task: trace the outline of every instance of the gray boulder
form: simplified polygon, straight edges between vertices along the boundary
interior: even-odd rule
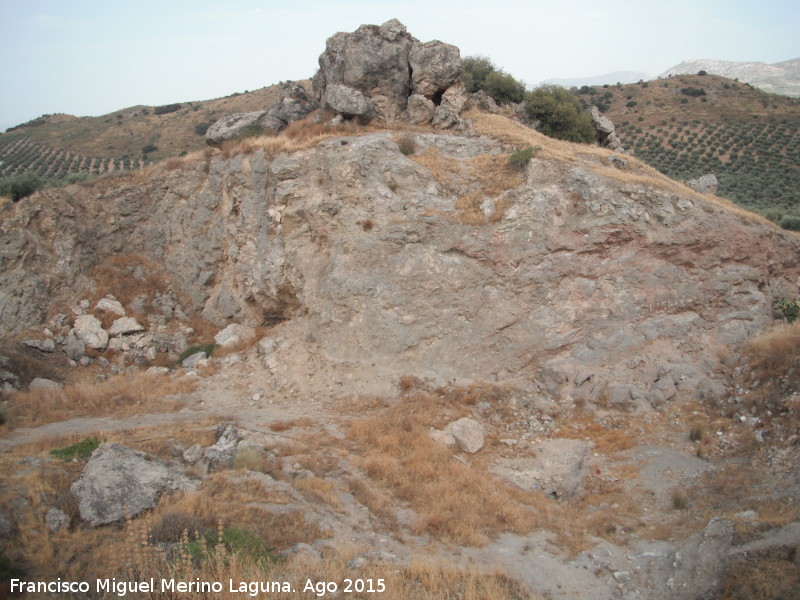
[[[435,40],[423,44],[415,43],[409,54],[409,64],[411,68],[411,93],[422,95],[430,99],[439,96],[459,79],[462,69],[459,49],[455,46]]]
[[[220,425],[217,429],[217,441],[214,445],[207,448],[202,457],[202,462],[206,467],[209,472],[229,468],[233,465],[233,461],[237,453],[239,442],[242,438],[241,432],[236,426],[231,423],[226,423]]]
[[[716,194],[719,183],[717,177],[713,174],[706,174],[698,178],[687,181],[686,185],[698,193],[705,193]]]
[[[55,351],[55,343],[53,339],[49,338],[43,339],[32,339],[24,340],[23,343],[25,346],[36,349],[40,351],[49,353]]]
[[[103,349],[107,346],[109,339],[108,333],[103,329],[100,321],[92,315],[81,315],[76,318],[73,330],[74,334],[88,347],[96,349]]]
[[[109,335],[113,336],[116,335],[124,335],[144,331],[144,327],[138,323],[136,319],[132,317],[122,317],[114,321],[108,331]]]
[[[289,124],[294,121],[300,120],[312,112],[317,108],[317,104],[308,94],[304,87],[300,85],[295,85],[284,90],[281,96],[274,102],[267,115],[269,118],[281,123],[281,127]]]
[[[482,90],[475,93],[470,94],[469,98],[474,106],[484,111],[494,114],[499,113],[499,108],[495,100]]]
[[[598,143],[602,146],[606,147],[612,150],[616,150],[623,151],[621,141],[615,131],[615,126],[611,120],[603,115],[596,106],[591,106],[588,110],[593,125],[597,135]]]
[[[226,141],[237,139],[251,131],[261,132],[276,131],[282,127],[283,123],[269,116],[266,110],[246,113],[236,113],[222,118],[209,127],[206,133],[206,144],[219,147]]]
[[[327,85],[322,102],[323,108],[350,118],[356,117],[363,122],[369,122],[374,116],[374,111],[373,106],[369,99],[356,89],[343,85],[335,84]]]
[[[81,359],[84,355],[85,351],[85,345],[83,341],[75,335],[74,331],[71,331],[67,336],[64,343],[64,351],[69,358],[76,361]]]
[[[468,453],[473,454],[479,451],[484,446],[484,436],[483,427],[476,421],[467,417],[465,417],[451,423],[445,427],[444,432],[452,436],[461,450]]]
[[[126,312],[124,308],[121,303],[112,297],[106,297],[99,300],[96,306],[96,309],[101,311],[108,312],[112,312],[120,316],[125,316]]]
[[[197,486],[196,480],[188,477],[182,469],[139,451],[134,450],[115,443],[103,443],[92,455],[85,467],[80,478],[72,484],[71,491],[77,500],[81,518],[92,526],[97,526],[117,522],[129,517],[136,517],[144,511],[155,507],[161,494],[167,491],[190,490]]]
[[[181,362],[182,367],[190,369],[198,366],[200,362],[208,358],[207,352],[196,352],[190,355]]]
[[[321,103],[328,87],[335,85],[345,86],[369,96],[379,94],[387,97],[404,109],[410,90],[410,79],[409,54],[415,40],[400,22],[394,19],[379,27],[374,25],[363,25],[352,33],[338,33],[327,40],[325,52],[319,57],[319,70],[313,80],[314,92]]]
[[[30,390],[61,390],[63,386],[59,383],[49,379],[43,378],[34,378],[28,386]]]
[[[236,323],[232,323],[215,335],[215,343],[222,347],[227,347],[246,342],[255,340],[256,332],[254,328]]]
[[[436,107],[431,100],[422,95],[416,94],[412,94],[408,99],[406,111],[406,119],[409,123],[419,125],[431,123]]]

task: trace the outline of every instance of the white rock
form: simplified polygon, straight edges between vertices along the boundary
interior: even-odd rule
[[[435,441],[445,446],[452,447],[456,445],[456,441],[454,437],[448,432],[431,428],[428,433],[431,438]]]
[[[151,366],[145,372],[146,375],[165,375],[169,373],[169,369],[167,367]]]
[[[73,330],[75,334],[86,346],[96,349],[103,349],[107,346],[109,339],[108,333],[103,329],[100,321],[92,315],[81,315],[76,318]]]
[[[465,417],[447,425],[444,431],[451,435],[455,440],[461,450],[468,453],[473,454],[479,451],[484,446],[484,435],[482,426],[475,420]]]
[[[130,317],[123,317],[114,321],[108,332],[111,336],[118,335],[123,335],[143,331],[144,327],[135,320],[137,319]]]
[[[59,390],[63,387],[60,383],[53,381],[49,379],[41,378],[35,378],[30,382],[29,386],[28,386],[30,390]]]
[[[256,338],[256,333],[254,328],[235,323],[232,323],[219,332],[215,337],[215,342],[222,347],[227,347],[246,342],[252,341]]]
[[[126,312],[124,308],[121,303],[112,297],[106,297],[99,300],[96,306],[96,309],[101,311],[112,312],[120,316],[125,316]]]

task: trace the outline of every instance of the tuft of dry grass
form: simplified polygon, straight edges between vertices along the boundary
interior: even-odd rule
[[[197,383],[187,378],[176,378],[168,375],[154,376],[140,374],[136,376],[117,375],[101,382],[91,383],[76,383],[66,386],[61,390],[27,390],[13,395],[8,402],[8,422],[11,428],[32,427],[82,416],[96,417],[113,415],[120,418],[155,412],[175,412],[185,405],[177,400],[164,400],[164,396],[193,392]]]

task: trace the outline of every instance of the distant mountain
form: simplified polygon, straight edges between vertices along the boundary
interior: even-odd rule
[[[707,59],[684,61],[661,74],[661,78],[685,74],[696,74],[703,69],[710,74],[714,74],[741,81],[755,86],[767,92],[794,97],[800,97],[800,58],[772,64],[760,62],[738,62]]]
[[[607,74],[578,78],[553,78],[540,82],[543,84],[553,84],[565,87],[576,87],[587,86],[622,83],[635,83],[641,80],[647,80],[652,78],[648,73],[633,71],[616,71]]]

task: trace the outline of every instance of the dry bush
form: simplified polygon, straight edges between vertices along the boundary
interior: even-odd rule
[[[561,437],[579,439],[588,439],[594,443],[595,451],[607,454],[627,450],[633,447],[636,441],[635,426],[632,419],[626,417],[618,416],[613,419],[609,419],[610,423],[606,424],[599,424],[589,414],[581,413],[562,427]]]
[[[372,515],[379,519],[389,530],[395,530],[398,525],[394,509],[394,504],[391,496],[383,490],[377,489],[367,484],[364,480],[354,477],[349,477],[346,481],[349,490],[356,500],[366,507]]]
[[[127,254],[109,256],[91,270],[91,277],[94,281],[96,293],[92,305],[109,293],[113,293],[116,298],[123,306],[128,306],[137,296],[146,295],[149,304],[155,296],[155,291],[166,292],[171,286],[161,267],[137,254]],[[137,270],[144,274],[141,278],[136,276]]]
[[[461,174],[461,166],[458,160],[443,155],[437,148],[429,147],[421,152],[415,153],[411,157],[414,161],[426,168],[437,182],[444,185],[449,188],[450,185],[458,182],[458,179]]]
[[[299,491],[305,496],[313,500],[327,504],[335,508],[339,508],[341,504],[337,487],[333,482],[316,476],[311,476],[296,480],[293,485]]]
[[[796,600],[800,595],[800,561],[797,556],[800,549],[778,549],[765,554],[732,560],[726,569],[723,581],[721,600]]]
[[[282,420],[274,421],[269,424],[270,429],[275,432],[280,432],[287,431],[294,428],[307,427],[314,423],[309,419],[304,417],[303,418],[287,420]]]
[[[189,378],[178,378],[167,375],[161,376],[140,375],[134,376],[118,375],[98,383],[77,383],[65,386],[62,390],[28,390],[13,395],[8,402],[8,421],[11,427],[33,427],[48,423],[62,421],[81,416],[99,417],[112,415],[119,418],[155,412],[175,412],[185,405],[177,400],[164,400],[164,396],[193,392],[197,383]]]
[[[176,157],[172,157],[164,161],[164,166],[165,170],[169,171],[173,171],[179,168],[184,164],[182,159]]]
[[[481,205],[486,197],[479,191],[473,191],[458,197],[455,204],[459,223],[467,225],[481,225],[485,223],[486,219],[482,210]]]

